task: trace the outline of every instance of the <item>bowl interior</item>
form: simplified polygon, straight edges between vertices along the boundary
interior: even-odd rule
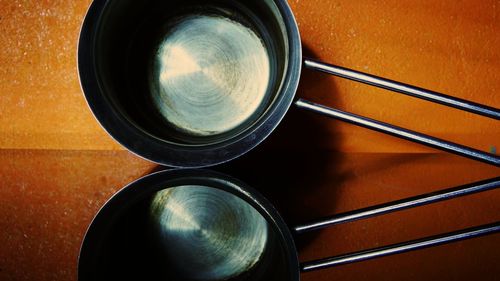
[[[120,1],[107,1],[99,21],[95,39],[95,70],[102,93],[113,106],[128,122],[148,135],[172,144],[185,145],[204,145],[228,141],[258,125],[279,102],[279,97],[287,72],[289,56],[288,34],[281,14],[274,1],[227,0],[203,1],[192,0],[152,1]]]

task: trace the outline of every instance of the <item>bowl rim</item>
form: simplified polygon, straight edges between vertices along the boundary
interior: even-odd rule
[[[116,141],[133,153],[142,158],[163,165],[181,168],[201,168],[221,164],[234,159],[246,153],[255,147],[268,137],[281,121],[290,107],[298,87],[302,65],[302,48],[298,26],[290,7],[285,0],[272,0],[276,5],[283,19],[287,33],[289,50],[287,67],[282,86],[275,101],[259,120],[234,137],[220,142],[194,146],[167,142],[152,136],[134,125],[110,103],[99,83],[95,62],[95,42],[103,13],[112,0],[94,0],[90,6],[81,27],[77,50],[77,62],[80,85],[88,106],[103,129]]]

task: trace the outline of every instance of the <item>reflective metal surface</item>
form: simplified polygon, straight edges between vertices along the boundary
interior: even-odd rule
[[[278,125],[291,105],[298,86],[302,63],[302,50],[298,28],[287,0],[239,1],[224,0],[216,1],[177,1],[93,0],[87,14],[79,37],[78,64],[81,84],[87,101],[93,113],[103,127],[116,141],[139,156],[162,165],[183,168],[205,167],[223,163],[239,157],[265,140]]]
[[[158,192],[153,198],[150,209],[153,221],[156,226],[166,259],[165,263],[174,267],[186,280],[224,280],[235,277],[253,268],[261,257],[265,249],[268,237],[268,226],[266,221],[259,212],[242,199],[225,191],[209,187],[199,186],[180,186]]]
[[[191,15],[176,22],[163,39],[155,56],[153,69],[150,79],[154,104],[166,120],[182,132],[199,136],[215,135],[229,131],[242,124],[257,112],[263,101],[267,91],[270,78],[270,66],[268,53],[259,36],[251,29],[238,22],[221,16],[209,15]]]

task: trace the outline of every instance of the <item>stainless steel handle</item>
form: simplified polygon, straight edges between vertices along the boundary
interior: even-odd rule
[[[335,225],[368,218],[393,212],[429,204],[460,197],[494,189],[500,187],[500,177],[495,178],[468,184],[439,191],[390,202],[361,209],[353,211],[347,212],[316,220],[316,221],[294,227],[294,232],[299,234],[324,228]]]
[[[356,125],[398,137],[455,154],[496,166],[500,166],[500,157],[495,155],[471,148],[458,144],[399,127],[350,113],[320,105],[303,99],[299,99],[294,103],[297,107],[301,108]]]
[[[385,256],[401,253],[449,243],[495,233],[500,231],[500,222],[481,226],[436,236],[429,237],[391,245],[353,253],[304,263],[301,264],[301,271],[305,272],[327,268],[339,265],[347,264]]]
[[[500,157],[492,154],[416,132],[389,124],[350,113],[320,105],[303,99],[300,99],[295,102],[296,106],[340,120],[401,138],[472,159],[500,167]],[[438,103],[485,116],[498,120],[500,120],[500,110],[495,108],[486,106],[409,85],[387,79],[364,73],[316,61],[305,58],[304,63],[305,67],[326,73],[356,81],[390,90],[412,96]]]
[[[477,182],[436,192],[413,197],[357,210],[340,214],[295,227],[294,230],[296,234],[319,229],[326,227],[357,220],[424,205],[451,199],[480,192],[494,189],[500,187],[500,177]],[[438,236],[429,237],[372,249],[338,256],[307,262],[301,264],[301,270],[305,272],[350,263],[391,255],[443,244],[493,233],[500,231],[500,221],[496,223],[459,231]]]
[[[325,63],[309,59],[304,59],[304,67],[311,69],[359,82],[382,88],[407,95],[426,100],[447,106],[492,118],[500,121],[500,110],[492,107],[457,98],[432,91],[410,85],[354,70]]]

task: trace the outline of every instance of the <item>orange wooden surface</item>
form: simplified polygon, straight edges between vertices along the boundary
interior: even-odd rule
[[[330,62],[443,92],[452,95],[500,107],[500,53],[500,8],[497,0],[435,1],[361,0],[357,1],[330,0],[326,1],[290,1],[301,30],[305,54]],[[0,0],[0,141],[0,148],[21,149],[90,149],[95,150],[122,149],[102,131],[87,108],[79,87],[76,65],[76,50],[79,27],[90,0],[67,1],[43,0],[34,1]],[[454,140],[488,151],[499,145],[500,126],[490,120],[378,89],[304,70],[299,96],[368,116]],[[325,139],[339,139],[336,143],[324,142],[325,148],[348,152],[428,152],[432,150],[383,136],[375,135],[368,131],[325,119]]]
[[[130,181],[153,170],[155,166],[126,152],[102,130],[88,109],[79,86],[76,65],[76,49],[79,27],[90,0],[59,1],[55,0],[0,0],[0,280],[76,280],[77,254],[85,229],[100,206],[116,191]],[[360,0],[297,1],[289,1],[299,22],[306,55],[494,106],[500,108],[500,3],[495,0],[434,1]],[[341,212],[499,175],[499,169],[432,150],[387,136],[291,109],[283,123],[262,146],[222,169],[258,188],[275,203],[290,224],[306,221],[319,216]],[[500,139],[500,127],[497,122],[370,87],[304,70],[298,96],[454,140],[487,151],[495,151]],[[302,261],[444,232],[499,220],[500,208],[500,192],[494,191],[444,203],[336,227],[299,238],[298,243]],[[472,279],[495,280],[499,275],[500,236],[494,235],[443,247],[355,264],[303,275],[303,280],[468,280]]]

